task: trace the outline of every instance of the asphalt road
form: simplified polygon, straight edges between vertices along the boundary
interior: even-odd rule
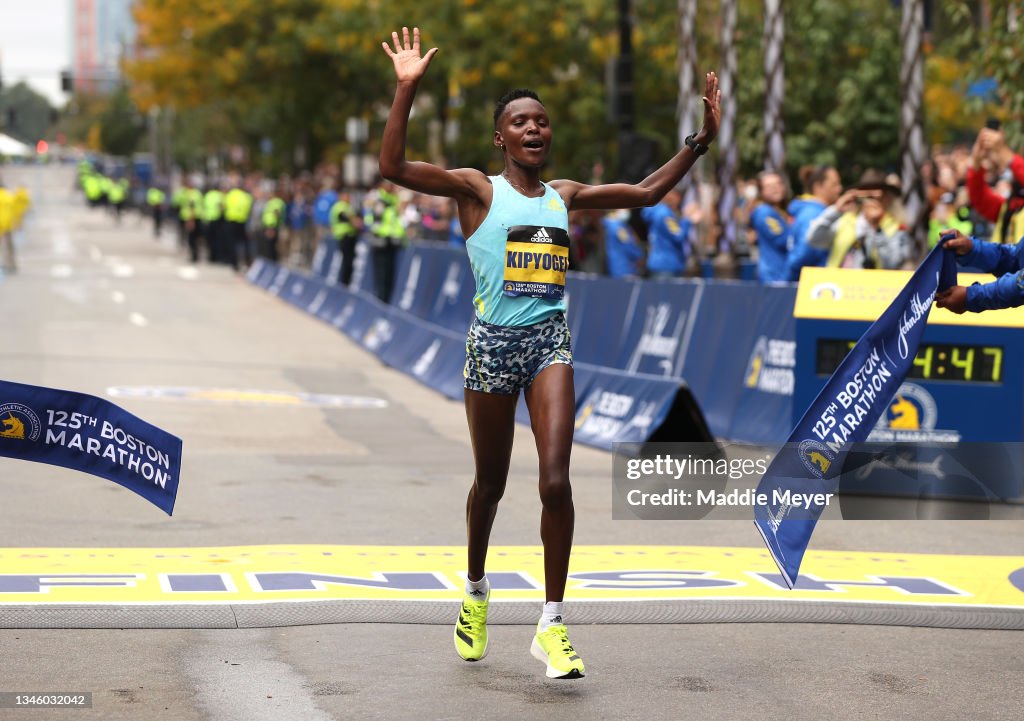
[[[345,394],[385,399],[386,409],[334,409],[208,405],[160,400],[122,399],[122,406],[183,437],[186,453],[174,518],[105,480],[48,466],[0,459],[0,547],[153,547],[307,543],[425,545],[463,543],[464,501],[472,470],[463,408],[380,363],[332,329],[252,286],[227,268],[188,265],[170,233],[154,240],[149,225],[130,215],[119,225],[102,211],[90,211],[72,191],[73,170],[66,168],[2,168],[7,184],[26,183],[36,202],[17,274],[0,281],[0,377],[103,396],[110,386],[187,386]],[[586,680],[550,683],[528,651],[532,630],[523,626],[494,627],[491,653],[482,664],[465,664],[452,652],[450,627],[389,624],[342,624],[251,630],[0,630],[0,691],[91,691],[91,711],[0,711],[0,718],[281,720],[360,719],[896,719],[995,721],[1021,718],[1024,653],[1018,632],[808,624],[576,625],[571,636],[589,668]],[[761,545],[750,522],[612,522],[609,454],[577,446],[573,462],[578,544]],[[816,549],[1024,555],[1024,526],[1017,522],[840,522],[821,523],[813,541]],[[539,543],[534,451],[528,428],[518,428],[510,484],[494,529],[494,544]]]

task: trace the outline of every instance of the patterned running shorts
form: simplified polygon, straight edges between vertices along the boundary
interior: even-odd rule
[[[502,326],[490,324],[475,318],[470,327],[466,345],[467,357],[464,370],[465,388],[486,393],[511,394],[528,387],[540,372],[551,365],[559,363],[573,366],[570,334],[562,312],[546,320],[530,326]]]

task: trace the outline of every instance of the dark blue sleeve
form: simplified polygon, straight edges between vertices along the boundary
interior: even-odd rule
[[[971,252],[962,256],[958,256],[958,262],[962,265],[975,267],[996,275],[1003,275],[1021,270],[1024,265],[1024,242],[1013,245],[1001,244],[984,241],[972,237],[973,245]]]
[[[967,288],[966,309],[971,312],[1009,308],[1024,305],[1024,270],[1013,273],[1007,273],[993,282],[983,284],[975,283]]]

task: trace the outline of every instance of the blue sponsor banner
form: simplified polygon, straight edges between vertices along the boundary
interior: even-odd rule
[[[567,277],[566,293],[568,301],[567,320],[571,335],[574,358],[581,362],[604,366],[612,366],[617,359],[629,357],[624,346],[630,323],[631,309],[635,304],[640,286],[638,282],[571,273]]]
[[[338,283],[341,264],[341,255],[339,244],[333,238],[329,237],[320,241],[314,254],[311,270],[313,275],[324,280],[330,285],[334,285]],[[351,288],[361,290],[372,294],[374,289],[372,253],[364,233],[356,245]],[[405,250],[399,249],[399,265]]]
[[[182,440],[140,419],[108,401],[89,395],[5,381],[0,381],[0,456],[56,465],[98,476],[119,484],[143,497],[168,514],[172,514],[178,486],[181,463]]]
[[[817,520],[824,509],[828,494],[835,493],[846,455],[852,443],[864,442],[912,367],[936,291],[956,284],[956,258],[940,244],[933,249],[915,272],[908,283],[879,319],[872,324],[841,363],[794,429],[786,444],[772,462],[756,490],[766,502],[755,506],[755,523],[789,587],[794,588],[801,562]],[[805,503],[793,502],[795,498],[803,498]]]
[[[760,289],[760,301],[752,334],[741,325],[735,335],[738,341],[747,343],[749,350],[745,358],[741,354],[739,360],[744,364],[741,372],[738,397],[726,437],[747,442],[773,445],[785,441],[784,430],[789,424],[782,419],[791,419],[795,384],[796,360],[796,322],[793,316],[796,286],[768,286]],[[715,304],[707,303],[706,308],[715,313],[719,310]],[[745,292],[749,292],[750,286],[745,286]]]
[[[627,321],[617,345],[617,357],[609,358],[607,365],[633,373],[646,373],[657,376],[678,377],[682,376],[682,367],[689,343],[693,340],[692,332],[703,284],[686,281],[636,282],[637,291],[628,310]],[[600,336],[605,333],[599,316],[589,316],[583,332]]]
[[[615,443],[643,442],[664,422],[674,402],[681,384],[679,380],[646,375],[640,375],[578,363],[575,367],[577,409],[574,440],[611,451]]]
[[[685,356],[684,340],[692,333],[702,282],[634,282],[571,273],[568,279],[569,323],[574,332],[575,382],[578,415],[577,441],[609,450],[615,442],[643,441],[666,420],[683,385],[679,375]],[[321,278],[269,265],[251,271],[250,280],[344,332],[389,365],[408,373],[451,399],[462,399],[466,331],[472,316],[473,279],[464,250],[413,245],[400,257],[393,305],[385,304],[365,292],[327,285]],[[530,423],[523,403],[516,414],[520,422]],[[644,367],[658,372],[643,372]]]
[[[338,278],[337,270],[340,266],[340,252],[339,243],[328,234],[320,239],[311,262],[312,273],[332,283]]]
[[[265,289],[269,288],[277,272],[278,266],[262,258],[257,258],[250,267],[247,272],[247,279],[259,287]]]
[[[783,443],[789,423],[778,423],[791,414],[795,358],[795,322],[792,317],[795,287],[770,287],[727,281],[705,283],[702,289],[691,341],[683,364],[682,375],[703,409],[708,425],[716,437],[759,443]],[[753,418],[740,418],[740,407]]]
[[[447,246],[419,245],[408,248],[402,257],[396,275],[394,303],[396,307],[417,317],[461,333],[467,329],[474,313],[472,302],[475,290],[475,285],[466,250]]]

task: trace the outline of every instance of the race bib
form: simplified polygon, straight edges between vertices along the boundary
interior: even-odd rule
[[[507,236],[505,269],[503,283],[503,294],[510,297],[528,297],[561,300],[564,294],[565,276],[569,263],[569,237],[564,229],[546,226],[521,225],[509,227]]]

